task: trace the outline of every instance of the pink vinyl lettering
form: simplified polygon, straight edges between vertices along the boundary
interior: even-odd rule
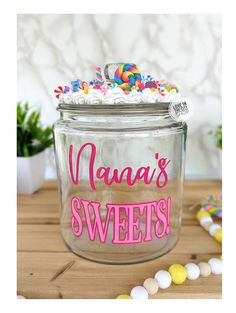
[[[155,238],[161,238],[169,234],[170,230],[171,197],[150,202],[126,204],[106,204],[105,217],[102,218],[100,211],[101,203],[73,197],[71,203],[71,225],[73,234],[77,237],[81,237],[83,230],[83,225],[85,225],[87,230],[88,236],[92,242],[98,238],[101,243],[106,242],[110,222],[112,225],[113,234],[112,241],[113,244],[136,244],[153,240]],[[145,227],[141,229],[141,220]]]
[[[155,153],[154,159],[155,158],[157,164],[155,168],[151,169],[150,166],[143,166],[137,169],[137,172],[129,166],[125,167],[119,171],[117,168],[103,167],[105,166],[95,168],[96,154],[96,146],[92,143],[84,143],[80,148],[75,157],[73,157],[74,146],[71,144],[69,148],[69,171],[72,183],[76,185],[79,184],[79,180],[80,169],[81,163],[83,159],[83,154],[87,149],[89,154],[88,177],[90,186],[92,190],[96,190],[96,185],[95,180],[102,180],[105,185],[109,186],[113,184],[119,184],[122,182],[126,182],[127,185],[131,187],[138,181],[143,181],[144,184],[151,184],[155,179],[157,188],[161,189],[161,188],[165,187],[168,182],[168,177],[166,168],[171,161],[167,158],[159,158],[159,154]],[[73,165],[73,161],[75,162],[75,166]]]

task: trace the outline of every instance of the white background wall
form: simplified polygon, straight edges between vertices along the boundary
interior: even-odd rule
[[[221,178],[221,153],[215,147],[207,134],[208,130],[215,127],[221,123],[221,19],[219,15],[18,15],[18,100],[28,100],[31,105],[41,108],[43,124],[51,124],[59,117],[56,109],[57,101],[54,96],[53,90],[57,86],[78,78],[90,80],[95,78],[95,68],[98,64],[103,67],[107,62],[131,62],[137,64],[141,73],[150,74],[160,79],[166,79],[173,82],[177,85],[184,96],[190,99],[194,107],[194,114],[189,122],[186,163],[186,178]],[[48,164],[45,178],[52,178],[56,177],[53,155],[50,151],[48,155]]]

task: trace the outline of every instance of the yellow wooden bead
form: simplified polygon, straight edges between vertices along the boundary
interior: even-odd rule
[[[222,243],[222,229],[218,229],[215,234],[215,238],[218,242]]]
[[[205,216],[210,216],[210,214],[206,211],[200,211],[202,210],[198,211],[197,215],[196,213],[196,218],[199,222],[201,218]]]
[[[170,274],[172,279],[173,283],[178,284],[183,284],[185,281],[187,277],[187,272],[185,268],[185,267],[180,264],[174,264],[170,266],[169,271]]]
[[[133,299],[128,295],[120,295],[115,298],[117,299]]]

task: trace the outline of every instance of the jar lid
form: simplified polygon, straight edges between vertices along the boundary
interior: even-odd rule
[[[101,67],[96,67],[96,78],[93,80],[88,82],[78,79],[71,82],[71,86],[60,86],[54,90],[60,106],[68,106],[95,105],[113,105],[142,104],[155,104],[175,102],[181,102],[181,97],[178,88],[165,80],[158,80],[149,75],[145,76],[140,73],[137,67],[134,63],[110,63],[105,66],[104,71],[102,71]]]

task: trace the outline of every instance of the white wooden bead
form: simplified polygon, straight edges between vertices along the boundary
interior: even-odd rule
[[[206,222],[205,224],[204,222],[203,228],[207,231],[209,231],[210,226],[214,223],[211,222]]]
[[[130,295],[132,298],[133,299],[148,299],[148,293],[146,289],[142,286],[138,286],[134,287],[131,291]]]
[[[185,266],[187,273],[187,278],[190,280],[194,280],[198,278],[200,274],[200,270],[198,266],[196,264],[192,263],[189,263],[185,265]]]
[[[158,284],[159,288],[164,289],[168,288],[171,284],[172,280],[171,276],[169,272],[164,270],[162,270],[158,271],[155,275],[155,278]]]
[[[217,258],[211,258],[208,262],[211,268],[212,273],[216,275],[221,274],[222,272],[222,260],[221,260]]]
[[[212,218],[209,216],[203,216],[202,218],[201,216],[200,223],[201,227],[202,226],[207,222],[213,222]]]
[[[214,237],[217,230],[221,228],[221,226],[217,224],[212,224],[211,226],[210,224],[209,231],[210,235]]]
[[[143,285],[147,291],[149,295],[155,295],[153,294],[157,293],[158,289],[158,285],[157,281],[153,278],[148,278],[144,281]]]

